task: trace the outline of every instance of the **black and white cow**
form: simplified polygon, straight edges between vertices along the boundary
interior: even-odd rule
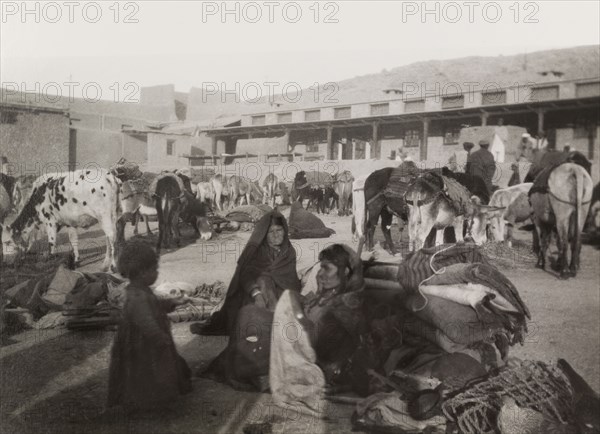
[[[13,242],[21,252],[28,248],[26,240],[30,232],[44,225],[47,232],[51,255],[56,253],[57,232],[64,227],[68,228],[69,239],[72,245],[76,264],[79,260],[77,228],[88,228],[98,223],[106,235],[107,247],[103,270],[116,269],[115,256],[116,224],[121,211],[119,198],[121,181],[105,169],[84,170],[43,175],[34,181],[31,195],[12,224],[4,227],[5,238],[3,242]]]

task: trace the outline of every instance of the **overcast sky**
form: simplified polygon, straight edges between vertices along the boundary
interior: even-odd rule
[[[506,55],[542,50],[600,43],[599,1],[499,2],[427,2],[430,13],[423,16],[422,2],[229,2],[226,6],[231,12],[223,16],[223,2],[121,2],[115,8],[115,3],[74,2],[73,6],[60,2],[27,4],[28,13],[24,14],[22,1],[2,3],[1,44],[1,80],[4,87],[8,83],[26,83],[25,88],[32,91],[38,82],[41,88],[52,82],[99,83],[103,90],[103,99],[111,99],[116,82],[122,98],[127,82],[142,86],[173,83],[179,92],[211,82],[223,82],[232,90],[235,83],[275,81],[280,83],[297,82],[303,87],[380,71],[422,60],[455,58],[473,55]],[[62,93],[68,92],[68,86],[63,86]]]

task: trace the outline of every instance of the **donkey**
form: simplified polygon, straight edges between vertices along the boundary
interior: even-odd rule
[[[530,201],[533,211],[533,218],[540,245],[536,267],[544,269],[547,250],[551,233],[555,226],[557,233],[557,244],[559,252],[559,259],[560,279],[575,277],[580,264],[579,259],[581,247],[581,233],[584,227],[592,198],[593,186],[592,180],[586,169],[575,163],[564,163],[550,170],[547,183],[547,192],[532,188],[530,195]],[[568,251],[569,243],[571,248],[569,264],[568,260]]]
[[[444,185],[441,177],[427,173],[418,177],[416,181],[412,183],[405,195],[405,199],[409,209],[409,251],[421,249],[425,244],[427,237],[432,229],[436,228],[436,246],[444,243],[444,228],[453,226],[457,242],[463,242],[463,228],[465,215],[456,210],[451,201],[444,193]]]

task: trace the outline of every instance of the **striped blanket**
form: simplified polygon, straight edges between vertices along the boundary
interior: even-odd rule
[[[438,246],[419,250],[408,255],[406,259],[399,265],[398,272],[398,281],[403,288],[409,291],[417,292],[419,284],[424,280],[434,274],[432,267],[436,270],[452,264],[463,263],[480,263],[489,264],[489,261],[479,247],[474,244],[455,244],[452,248],[450,243]],[[439,252],[431,263],[431,258],[437,252]]]

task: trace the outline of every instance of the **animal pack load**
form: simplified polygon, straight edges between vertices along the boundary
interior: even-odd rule
[[[398,167],[393,169],[390,175],[389,181],[384,191],[384,195],[388,197],[403,198],[408,189],[409,186],[419,174],[419,170],[413,162],[404,162]]]
[[[566,163],[574,163],[584,168],[590,174],[590,163],[583,155],[575,151],[567,154],[563,153],[557,153],[558,155],[551,164],[537,172],[535,177],[532,181],[533,185],[529,191],[529,196],[534,193],[540,193],[544,194],[548,192],[548,180],[554,169]],[[528,172],[532,173],[533,168]]]

